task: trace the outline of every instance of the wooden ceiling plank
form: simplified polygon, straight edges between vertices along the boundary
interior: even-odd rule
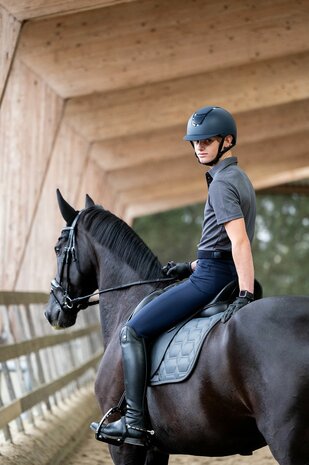
[[[146,132],[141,135],[126,136],[93,143],[90,156],[103,170],[107,172],[162,160],[172,159],[177,160],[178,156],[193,153],[189,145],[183,139],[186,128],[186,124],[155,131]],[[290,135],[300,132],[309,131],[309,99],[247,112],[235,115],[238,128],[238,146],[240,145],[262,141],[266,144],[268,139]]]
[[[164,197],[167,198],[170,196],[179,195],[183,197],[190,194],[200,192],[204,199],[207,197],[207,187],[204,176],[194,176],[192,175],[178,179],[174,184],[166,181],[161,183],[151,184],[145,188],[132,188],[117,193],[117,200],[122,204],[138,203],[140,202],[149,201]]]
[[[122,177],[119,171],[117,177],[113,172],[108,177],[109,183],[115,194],[117,211],[122,212],[125,217],[133,218],[133,211],[146,214],[150,211],[160,211],[159,207],[165,209],[171,208],[172,199],[177,198],[177,205],[183,205],[188,204],[188,199],[199,198],[201,202],[206,199],[207,189],[204,176],[205,167],[197,165],[196,170],[191,168],[187,159],[176,163],[167,161],[158,165],[158,169],[153,170],[154,176],[149,179],[149,170],[143,171],[141,167],[137,170],[123,170]],[[304,145],[300,150],[298,141],[304,140],[306,133],[301,133],[294,137],[287,136],[270,141],[266,144],[262,142],[255,145],[239,147],[235,153],[238,157],[240,166],[247,172],[256,190],[309,177],[308,158],[308,150]],[[163,177],[159,174],[166,173]],[[297,154],[294,154],[297,146]]]
[[[207,187],[205,182],[202,178],[198,179],[192,176],[186,178],[178,179],[176,184],[170,185],[166,182],[161,184],[152,184],[144,188],[134,188],[118,193],[116,198],[118,207],[120,210],[120,205],[125,209],[131,205],[138,206],[138,208],[144,208],[141,206],[151,204],[152,202],[156,203],[165,199],[166,203],[169,205],[170,199],[178,196],[185,205],[187,200],[193,197],[199,197],[201,202],[206,200],[207,192]],[[278,163],[269,165],[266,170],[266,176],[264,171],[260,166],[254,169],[254,167],[248,170],[250,176],[253,180],[256,191],[282,184],[290,183],[296,180],[305,179],[309,179],[309,169],[306,164],[306,154],[302,154],[295,164],[293,162],[287,163],[285,158],[283,165],[278,166]],[[295,190],[298,186],[294,186]]]
[[[1,4],[13,15],[20,21],[22,21],[41,17],[67,14],[111,6],[136,0],[1,0]]]
[[[225,73],[219,74],[215,72],[151,85],[107,94],[99,94],[69,100],[66,110],[65,120],[90,141],[109,139],[113,137],[121,137],[185,124],[193,109],[198,108],[206,104],[223,106],[235,114],[241,112],[257,110],[308,98],[309,94],[308,78],[309,70],[309,53],[306,53],[230,69]]]
[[[309,0],[294,2],[283,0],[262,0],[258,1],[235,0],[228,5],[225,0],[175,0],[151,2],[147,0],[141,0],[66,16],[51,18],[40,21],[28,22],[24,27],[20,49],[21,58],[37,73],[45,78],[51,87],[64,98],[99,92],[105,92],[170,80],[191,75],[215,72],[218,79],[225,69],[308,51]],[[89,5],[90,1],[78,0],[76,8],[82,8],[83,3]],[[75,7],[76,1],[62,1],[60,5],[68,4]],[[96,1],[94,5],[99,5],[104,2]],[[40,0],[41,7],[46,1]]]
[[[193,154],[188,151],[186,155],[180,154],[177,160],[168,159],[164,161],[160,160],[153,163],[146,163],[143,165],[134,166],[109,172],[108,175],[109,184],[116,192],[120,192],[138,188],[147,189],[152,185],[173,184],[185,179],[194,180],[204,176],[206,170],[204,166],[198,164]],[[245,169],[252,170],[257,167],[267,173],[271,165],[270,176],[276,168],[277,165],[281,170],[281,166],[285,164],[289,165],[290,160],[297,164],[298,158],[303,159],[304,153],[307,157],[307,163],[309,158],[308,153],[308,149],[305,143],[307,132],[301,132],[296,134],[283,136],[279,138],[270,139],[252,144],[244,144],[236,147],[232,154],[238,156],[240,166],[244,166]],[[251,182],[255,182],[254,176]]]
[[[266,172],[260,167],[252,167],[248,172],[250,176],[254,179],[254,186],[256,190],[259,190],[282,184],[293,182],[301,179],[305,179],[309,178],[309,171],[308,160],[309,154],[306,152],[290,163],[286,159],[279,163],[278,162],[269,164]]]
[[[185,205],[188,199],[192,200],[192,198],[199,198],[201,202],[205,202],[207,195],[207,187],[205,181],[202,177],[193,179],[184,178],[169,186],[164,183],[157,185],[151,185],[146,188],[148,189],[132,189],[118,193],[117,193],[115,205],[118,211],[125,211],[131,204],[136,206],[160,202],[165,201],[168,206],[171,198],[179,197]]]
[[[164,198],[156,200],[138,204],[132,204],[128,206],[123,208],[122,217],[128,224],[132,224],[135,218],[142,216],[153,214],[177,208],[180,208],[202,202],[205,200],[199,193],[191,193],[193,194],[184,198],[177,196],[172,196],[167,199]]]
[[[158,131],[145,132],[144,134],[136,136],[136,135],[117,138],[97,142],[92,145],[91,158],[97,162],[99,166],[107,172],[128,167],[146,163],[151,163],[155,161],[173,158],[177,158],[178,154],[188,150],[187,143],[183,142],[184,130],[184,126],[177,126],[172,128],[162,129]]]
[[[127,202],[122,205],[122,209],[118,208],[122,213],[123,218],[132,223],[135,217],[166,211],[170,209],[205,201],[204,193],[200,191],[193,191],[189,194],[181,195],[181,192],[176,192],[171,195],[162,193],[162,197],[157,197],[150,199],[143,200],[143,195],[141,195],[139,200],[134,202]],[[254,178],[254,186],[256,191],[282,184],[292,182],[296,180],[309,178],[308,153],[306,153],[297,159],[296,164],[292,159],[288,164],[286,160],[279,167],[277,163],[269,165],[269,172],[261,167],[258,168],[254,167],[247,171],[251,178]]]
[[[117,192],[125,191],[129,189],[138,187],[146,190],[150,185],[158,183],[177,183],[179,179],[184,179],[188,173],[192,173],[193,177],[203,176],[203,167],[201,167],[196,163],[195,158],[190,156],[180,156],[177,162],[170,160],[161,161],[150,164],[141,165],[137,167],[128,168],[123,170],[119,170],[108,173],[108,178],[110,186]]]
[[[303,132],[309,131],[309,98],[302,100],[289,102],[285,104],[270,106],[250,112],[250,111],[237,114],[235,116],[238,128],[238,145],[253,143],[263,141],[267,144],[267,139],[271,139]]]

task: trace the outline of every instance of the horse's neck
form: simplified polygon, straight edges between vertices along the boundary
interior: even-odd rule
[[[113,334],[123,325],[139,302],[156,287],[152,285],[144,285],[131,287],[127,289],[118,291],[111,291],[105,294],[101,295],[100,302],[100,315],[101,323],[105,344],[107,344]],[[98,283],[99,289],[106,289],[133,282],[143,280],[142,270],[140,272],[133,270],[130,266],[125,263],[121,262],[107,250],[105,248],[100,255],[100,259],[98,277]]]
[[[104,296],[104,299],[100,301],[100,317],[103,337],[105,345],[108,345],[111,338],[116,332],[118,335],[120,330],[128,319],[131,314],[140,301],[154,289],[144,285],[137,293],[135,289],[125,290],[114,292],[107,296]]]

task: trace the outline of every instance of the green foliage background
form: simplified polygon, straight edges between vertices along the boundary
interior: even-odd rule
[[[263,284],[264,296],[288,294],[309,294],[309,218],[308,197],[304,195],[266,195],[258,194],[257,199],[257,213],[256,232],[253,247],[256,277]],[[133,226],[135,230],[158,257],[163,264],[170,260],[181,261],[194,260],[198,243],[200,238],[204,205],[198,204],[180,209],[143,217],[136,219]]]

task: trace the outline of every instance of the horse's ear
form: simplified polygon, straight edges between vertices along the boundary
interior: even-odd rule
[[[89,208],[93,206],[95,206],[95,204],[91,197],[87,194],[86,193],[85,202],[85,208]]]
[[[67,224],[71,224],[79,212],[77,211],[66,202],[62,196],[59,189],[57,189],[57,198],[60,211],[63,217]]]

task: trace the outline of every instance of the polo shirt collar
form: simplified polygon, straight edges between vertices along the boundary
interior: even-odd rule
[[[222,171],[223,170],[227,167],[238,162],[237,157],[233,156],[225,159],[221,161],[210,169],[206,174],[206,178],[208,186],[209,186],[212,181],[217,173]]]

